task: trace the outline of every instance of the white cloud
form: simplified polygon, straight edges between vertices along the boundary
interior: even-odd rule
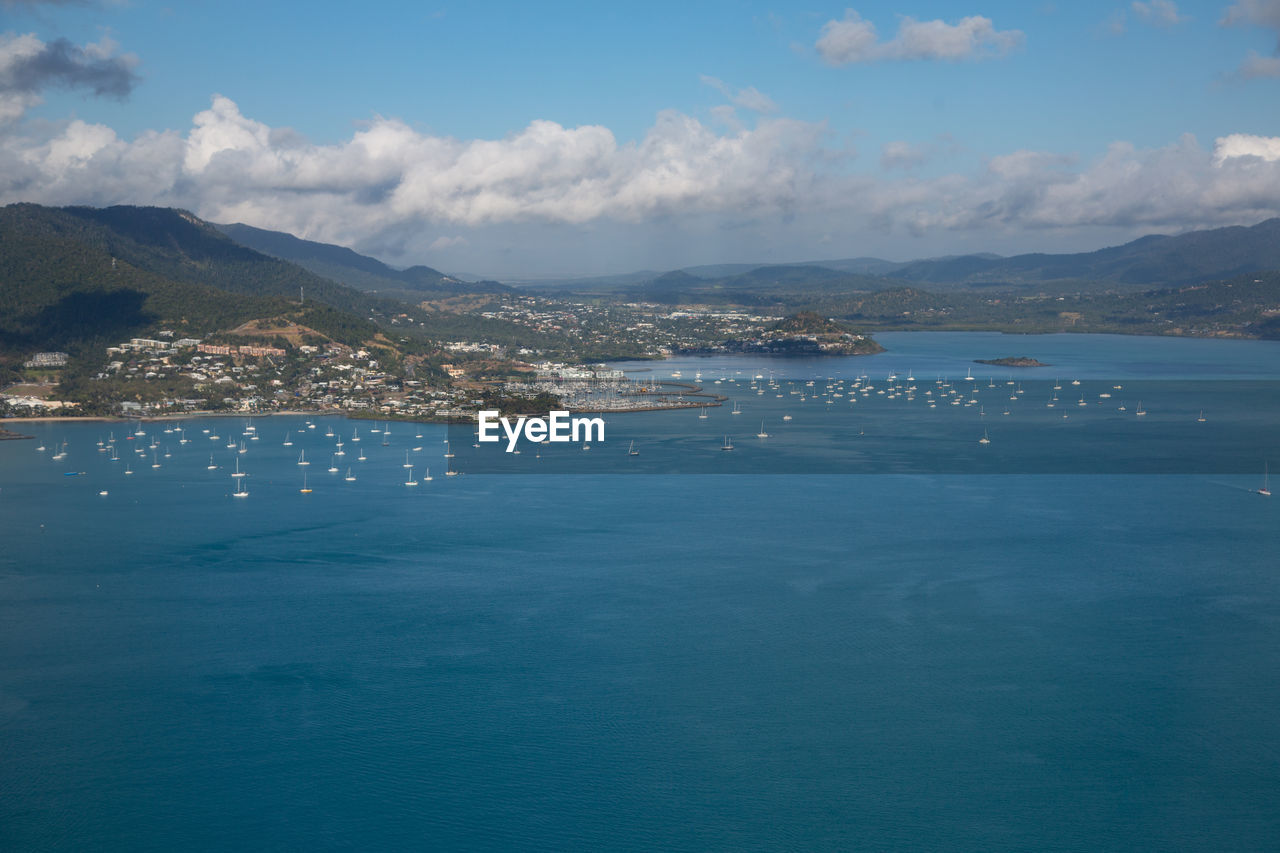
[[[1244,79],[1251,79],[1273,77],[1280,77],[1280,56],[1266,57],[1260,55],[1251,50],[1237,70],[1237,74]]]
[[[882,169],[911,169],[921,165],[928,160],[931,153],[930,147],[919,146],[903,141],[891,141],[883,145],[880,162]]]
[[[359,237],[407,221],[479,226],[508,222],[586,223],[603,217],[630,222],[687,211],[738,208],[769,212],[789,208],[814,190],[811,159],[833,156],[821,148],[824,126],[785,119],[762,119],[757,126],[716,133],[688,115],[665,111],[640,142],[620,145],[608,128],[597,126],[567,127],[541,120],[501,140],[461,140],[421,133],[394,119],[377,118],[339,145],[312,145],[290,133],[244,116],[232,100],[216,95],[210,108],[197,114],[185,138],[173,133],[143,135],[134,143],[121,142],[109,128],[74,121],[43,139],[13,134],[0,138],[0,199],[107,204],[144,197],[186,205],[217,221],[238,220],[328,239]]]
[[[1176,4],[1170,0],[1136,0],[1131,4],[1131,8],[1137,17],[1146,22],[1158,27],[1170,27],[1189,19],[1180,13]]]
[[[874,24],[862,18],[857,11],[848,8],[844,19],[827,21],[815,46],[826,62],[832,65],[842,65],[890,60],[941,60],[952,61],[975,60],[1004,56],[1023,42],[1023,34],[1016,30],[997,31],[990,19],[980,16],[964,17],[953,25],[940,20],[919,21],[909,16],[902,17],[896,37],[880,42]]]
[[[1264,57],[1251,50],[1236,71],[1238,77],[1245,79],[1280,77],[1280,0],[1239,0],[1226,10],[1219,22],[1220,26],[1252,26],[1275,31],[1277,39],[1277,57]]]
[[[410,260],[427,261],[431,252],[446,252],[462,266],[480,269],[514,245],[550,264],[586,254],[615,257],[632,245],[669,247],[680,241],[707,261],[750,256],[776,245],[781,259],[794,259],[823,234],[915,234],[930,237],[930,255],[962,236],[977,246],[1009,245],[1030,231],[1066,234],[1084,228],[1155,230],[1247,223],[1280,214],[1280,137],[1224,135],[1207,151],[1189,136],[1161,148],[1141,149],[1119,141],[1091,162],[1061,152],[1020,150],[993,155],[979,171],[920,177],[910,170],[943,143],[885,143],[878,175],[852,171],[823,125],[778,118],[761,118],[754,127],[712,127],[679,112],[663,112],[639,141],[621,144],[608,128],[537,121],[502,139],[460,139],[426,134],[394,119],[377,117],[337,144],[320,145],[243,115],[232,100],[217,95],[186,132],[150,132],[126,141],[107,127],[82,121],[17,123],[0,132],[0,203],[31,201],[52,204],[158,204],[185,207],[213,221],[237,221],[377,252],[404,251]]]
[[[1221,165],[1230,159],[1252,157],[1268,162],[1280,161],[1280,137],[1267,137],[1244,134],[1233,134],[1216,140],[1214,159],[1216,164]]]
[[[1249,25],[1272,29],[1280,30],[1280,0],[1238,0],[1226,10],[1220,22],[1222,26]]]
[[[766,114],[776,112],[778,108],[776,103],[770,98],[753,87],[738,90],[736,94],[726,83],[719,79],[708,75],[702,75],[700,79],[702,83],[711,87],[720,92],[734,105],[756,112]]]

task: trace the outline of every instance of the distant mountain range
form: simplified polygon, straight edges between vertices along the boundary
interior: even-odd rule
[[[665,273],[636,273],[583,279],[531,282],[526,286],[535,290],[613,294],[636,299],[699,301],[731,295],[744,304],[758,303],[766,294],[788,288],[814,292],[881,290],[917,284],[936,291],[962,289],[1062,292],[1114,291],[1130,292],[1158,287],[1177,287],[1280,268],[1280,217],[1249,227],[1230,227],[1191,232],[1176,236],[1150,235],[1120,246],[1076,254],[1033,253],[1007,257],[991,254],[974,254],[900,262],[867,257],[776,265],[726,264],[689,267]]]
[[[418,265],[400,270],[344,247],[301,239],[289,234],[236,223],[214,226],[236,242],[262,253],[294,263],[317,275],[363,291],[394,292],[408,292],[419,298],[435,295],[451,295],[505,292],[511,289],[494,281],[467,282],[426,266]]]

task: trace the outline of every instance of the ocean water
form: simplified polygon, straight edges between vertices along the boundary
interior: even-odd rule
[[[970,365],[945,353],[1075,358],[1084,389],[1148,383],[1147,424],[1091,404],[1068,431],[1027,401],[1011,416],[874,399],[796,402],[789,394],[813,378],[805,362],[709,359],[650,369],[773,371],[788,397],[766,403],[741,381],[713,386],[741,404],[741,417],[728,409],[610,416],[608,441],[558,467],[482,475],[456,445],[459,477],[443,476],[445,427],[394,423],[386,444],[368,420],[256,418],[254,442],[238,417],[184,421],[185,446],[171,424],[90,424],[28,425],[36,440],[0,443],[0,848],[19,850],[433,849],[494,850],[1271,850],[1280,834],[1280,560],[1280,505],[1257,494],[1263,458],[1278,459],[1269,380],[1280,378],[1280,350],[1269,344],[1063,336],[996,351],[973,337],[910,335],[891,342],[897,372],[963,374]],[[732,455],[708,448],[720,430],[756,431],[760,409],[792,411],[796,433]],[[986,471],[972,429],[993,418],[1019,421],[1025,448]],[[869,373],[866,359],[821,361],[821,377]],[[648,472],[592,473],[584,459],[644,462]],[[880,449],[857,465],[849,445],[870,437]],[[1062,471],[1056,459],[1090,460],[1105,443],[1104,461]],[[1018,442],[992,424],[990,451]],[[1139,368],[1151,340],[1161,345],[1156,368]],[[1018,373],[1029,394],[1055,378]],[[237,460],[250,496],[231,498]],[[649,437],[638,458],[625,456],[631,435]],[[96,447],[114,432],[118,462]],[[900,461],[879,468],[864,461],[895,452]],[[1125,466],[1124,446],[1148,461]]]

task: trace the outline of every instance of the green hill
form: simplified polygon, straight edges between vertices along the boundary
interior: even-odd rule
[[[364,295],[237,244],[188,212],[158,208],[49,208],[27,203],[0,208],[0,351],[12,358],[35,349],[60,349],[77,353],[161,328],[171,329],[179,336],[203,336],[256,318],[282,316],[351,345],[376,336],[379,328],[367,318],[377,307]]]

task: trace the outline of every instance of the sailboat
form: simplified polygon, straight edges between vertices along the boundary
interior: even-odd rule
[[[1206,422],[1203,412],[1203,410],[1201,410],[1196,422],[1202,423]]]
[[[352,470],[349,466],[346,476],[345,475],[344,480],[348,482],[352,482],[356,481],[356,477],[352,474]]]
[[[433,480],[433,477],[431,476],[429,466],[426,470],[425,477],[424,475],[423,480],[429,482]]]
[[[404,484],[407,486],[418,486],[418,481],[413,478],[412,465],[409,469],[408,480],[406,480]]]
[[[213,456],[211,453],[209,461],[209,465],[207,467],[208,470],[216,470],[217,466],[214,462]],[[238,464],[238,458],[237,461],[237,466]]]
[[[1137,409],[1135,412],[1135,416],[1145,416],[1147,413],[1142,407],[1141,401],[1139,401]]]
[[[758,431],[756,438],[769,438],[769,434],[765,431],[764,426],[764,421],[762,420],[759,433]]]
[[[705,407],[700,410],[700,414],[698,416],[699,419],[704,419],[708,418],[708,416]]]
[[[730,414],[737,415],[741,414],[739,403],[735,401],[733,409]]]
[[[246,480],[240,480],[235,491],[233,491],[233,497],[240,498],[248,497],[249,493],[245,484]]]
[[[446,453],[444,454],[444,458],[454,458],[454,455],[449,446],[449,443],[446,439]]]
[[[402,466],[407,469],[412,467],[412,463],[410,463],[409,458],[409,452],[410,451],[406,450],[405,455],[405,461]]]
[[[1268,497],[1271,496],[1271,492],[1269,488],[1269,469],[1268,464],[1264,461],[1264,481],[1262,487],[1257,490],[1257,494]]]
[[[312,489],[308,487],[307,482],[306,472],[304,470],[304,480],[302,488],[300,489],[300,493],[304,494],[308,494],[312,493]]]
[[[979,439],[979,443],[985,445],[990,444],[990,440],[988,432],[985,428],[983,438]]]
[[[235,472],[231,476],[234,478],[241,478],[246,475],[240,471],[239,466],[239,461],[237,456],[235,462]],[[211,461],[212,463],[212,456]]]
[[[724,441],[720,449],[723,451],[730,451],[734,450],[734,446],[727,435],[724,437]]]
[[[628,453],[629,456],[639,456],[639,451],[635,449],[635,444],[634,440],[630,442]]]
[[[329,473],[336,473],[340,470],[336,464],[336,455],[331,457],[331,465],[328,470]]]
[[[311,463],[305,460],[305,450],[301,450],[300,453],[299,459],[297,464],[300,466],[307,466]]]

